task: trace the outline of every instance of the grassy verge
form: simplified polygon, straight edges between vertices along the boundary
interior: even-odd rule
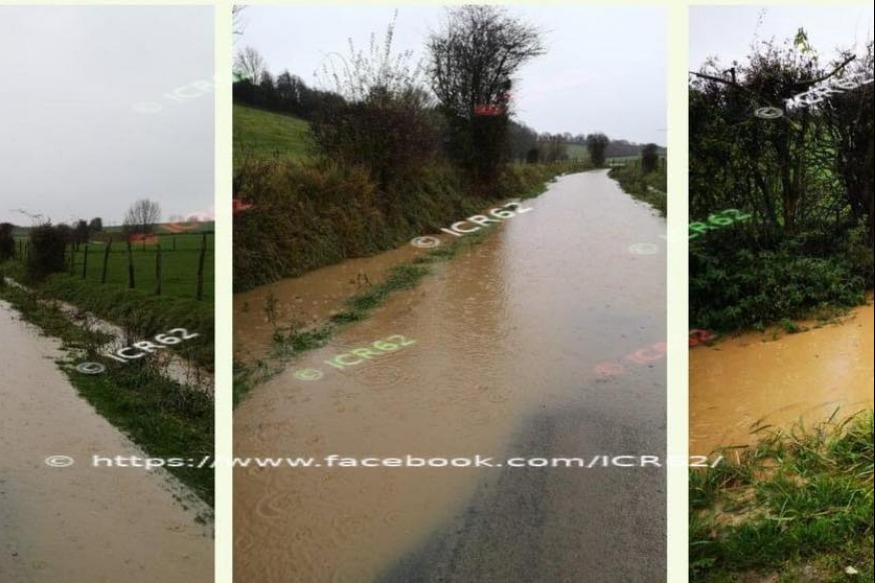
[[[628,161],[625,165],[612,168],[608,175],[613,179],[617,180],[623,190],[635,198],[652,206],[665,216],[667,212],[667,184],[666,167],[664,162],[660,162],[658,168],[652,172],[645,174],[641,171],[640,162]]]
[[[74,367],[74,361],[98,361],[96,349],[108,340],[105,335],[71,324],[66,315],[43,296],[6,285],[0,285],[0,296],[16,308],[26,320],[41,328],[45,334],[61,339],[64,347],[71,355],[71,359],[58,363],[78,392],[104,417],[146,452],[150,458],[184,458],[198,461],[214,452],[213,419],[213,400],[202,392],[182,386],[162,376],[152,361],[145,359],[128,363],[108,364],[105,373],[93,375],[78,373]],[[188,467],[168,468],[166,468],[209,505],[213,506],[214,486],[212,469]],[[203,522],[210,517],[198,517]]]
[[[371,256],[399,246],[417,236],[433,233],[453,222],[477,213],[490,203],[506,199],[532,196],[543,189],[544,182],[558,174],[586,169],[585,166],[559,165],[522,165],[509,167],[487,198],[475,196],[466,191],[459,176],[448,166],[423,167],[421,179],[389,193],[379,191],[367,173],[361,168],[340,166],[330,161],[295,162],[277,159],[270,161],[253,161],[238,171],[235,178],[240,196],[255,207],[236,216],[234,223],[234,291],[242,291],[283,278],[299,276],[309,271],[351,258]]]
[[[33,286],[42,296],[67,302],[120,326],[134,336],[148,338],[175,328],[182,327],[199,334],[198,338],[167,348],[185,359],[189,359],[205,370],[212,371],[214,367],[214,306],[212,301],[199,301],[192,298],[166,295],[157,296],[138,289],[129,290],[115,285],[102,285],[98,282],[67,274],[54,274],[37,284],[27,283],[24,267],[18,261],[8,261],[0,265],[0,271],[13,278]]]
[[[690,581],[703,583],[758,582],[790,583],[803,581],[824,583],[873,580],[873,412],[869,411],[841,422],[831,420],[812,428],[797,427],[787,432],[772,430],[755,445],[736,454],[725,453],[726,461],[712,469],[692,471],[690,477]]]

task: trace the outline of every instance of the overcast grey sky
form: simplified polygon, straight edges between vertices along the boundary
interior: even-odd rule
[[[106,224],[119,223],[130,204],[141,197],[159,202],[165,219],[174,214],[184,215],[213,209],[213,175],[214,114],[212,85],[214,70],[213,8],[209,7],[25,6],[0,6],[0,138],[0,220],[28,226],[32,219],[11,210],[22,208],[30,213],[44,215],[56,223],[101,216]]]
[[[690,70],[697,71],[709,56],[716,56],[722,64],[729,65],[735,60],[745,62],[751,46],[755,41],[767,41],[773,38],[780,43],[787,39],[792,40],[800,26],[806,30],[809,42],[821,57],[821,62],[828,63],[837,55],[836,48],[852,49],[857,55],[864,56],[866,43],[873,38],[873,24],[875,17],[873,6],[844,6],[836,4],[819,6],[707,6],[691,7],[689,59]]]
[[[544,6],[509,6],[508,12],[544,30],[548,53],[532,60],[521,69],[513,94],[517,119],[542,132],[590,133],[601,130],[612,138],[665,145],[666,12],[660,7]],[[348,59],[348,37],[357,50],[367,48],[371,32],[381,42],[395,10],[390,6],[355,6],[294,7],[275,6],[249,6],[243,12],[244,34],[236,40],[235,50],[250,46],[260,51],[271,73],[277,74],[286,68],[312,86],[315,73],[330,53],[336,52]],[[429,32],[441,28],[446,9],[440,6],[411,6],[399,6],[393,49],[395,54],[410,49],[420,58]]]

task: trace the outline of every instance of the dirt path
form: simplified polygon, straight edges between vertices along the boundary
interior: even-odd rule
[[[82,399],[53,361],[62,355],[57,341],[39,335],[37,329],[23,322],[6,302],[0,302],[0,368],[4,377],[0,386],[0,580],[4,583],[96,583],[213,582],[213,544],[210,528],[194,521],[198,514],[207,515],[210,509],[165,472],[147,472],[141,468],[92,468],[92,456],[147,456]],[[50,467],[45,460],[52,455],[72,457],[77,463],[69,467]]]

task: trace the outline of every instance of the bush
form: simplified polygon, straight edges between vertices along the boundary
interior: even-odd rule
[[[407,177],[416,177],[424,165],[433,159],[438,147],[438,135],[433,117],[426,107],[427,101],[423,93],[412,89],[393,94],[379,87],[373,90],[367,99],[361,102],[340,104],[323,110],[312,125],[312,136],[318,151],[323,157],[348,165],[360,165],[368,169],[376,182],[383,190],[391,188],[394,183]]]
[[[40,280],[52,273],[65,271],[65,250],[68,239],[69,230],[59,226],[51,226],[49,223],[32,228],[30,235],[30,250],[27,263],[27,273],[29,278],[33,280]]]
[[[641,168],[643,174],[647,174],[656,170],[659,158],[657,144],[649,143],[642,148],[641,153]]]
[[[15,241],[12,235],[13,225],[9,223],[0,223],[0,262],[13,258],[15,253]]]
[[[860,304],[864,300],[866,281],[852,263],[821,248],[822,254],[812,254],[805,236],[773,240],[767,249],[752,230],[739,227],[710,232],[690,243],[690,310],[691,326],[726,331],[750,327],[761,328],[773,322],[805,316],[813,310],[825,306],[848,307]]]

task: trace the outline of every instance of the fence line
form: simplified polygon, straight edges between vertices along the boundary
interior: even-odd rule
[[[208,236],[215,236],[211,231],[202,233],[176,234],[170,236],[170,248],[162,247],[161,238],[168,239],[166,235],[160,236],[151,248],[137,246],[130,239],[126,239],[124,249],[117,251],[113,249],[113,237],[106,241],[99,270],[99,278],[92,274],[92,278],[102,284],[106,284],[124,263],[118,261],[112,262],[111,258],[122,254],[126,255],[126,288],[136,289],[137,278],[145,277],[142,272],[145,254],[155,252],[154,275],[151,290],[152,295],[160,296],[165,290],[165,267],[164,263],[168,253],[174,256],[181,254],[192,254],[191,266],[193,294],[199,301],[204,299],[204,276],[207,252],[209,248]],[[77,274],[76,268],[81,266],[81,279],[89,279],[89,255],[93,255],[92,251],[93,244],[85,243],[80,246],[71,243],[66,246],[65,253],[67,257],[69,274]],[[176,237],[192,237],[200,235],[200,244],[196,247],[178,249]],[[19,241],[18,256],[20,260],[26,261],[29,245],[28,241]]]

